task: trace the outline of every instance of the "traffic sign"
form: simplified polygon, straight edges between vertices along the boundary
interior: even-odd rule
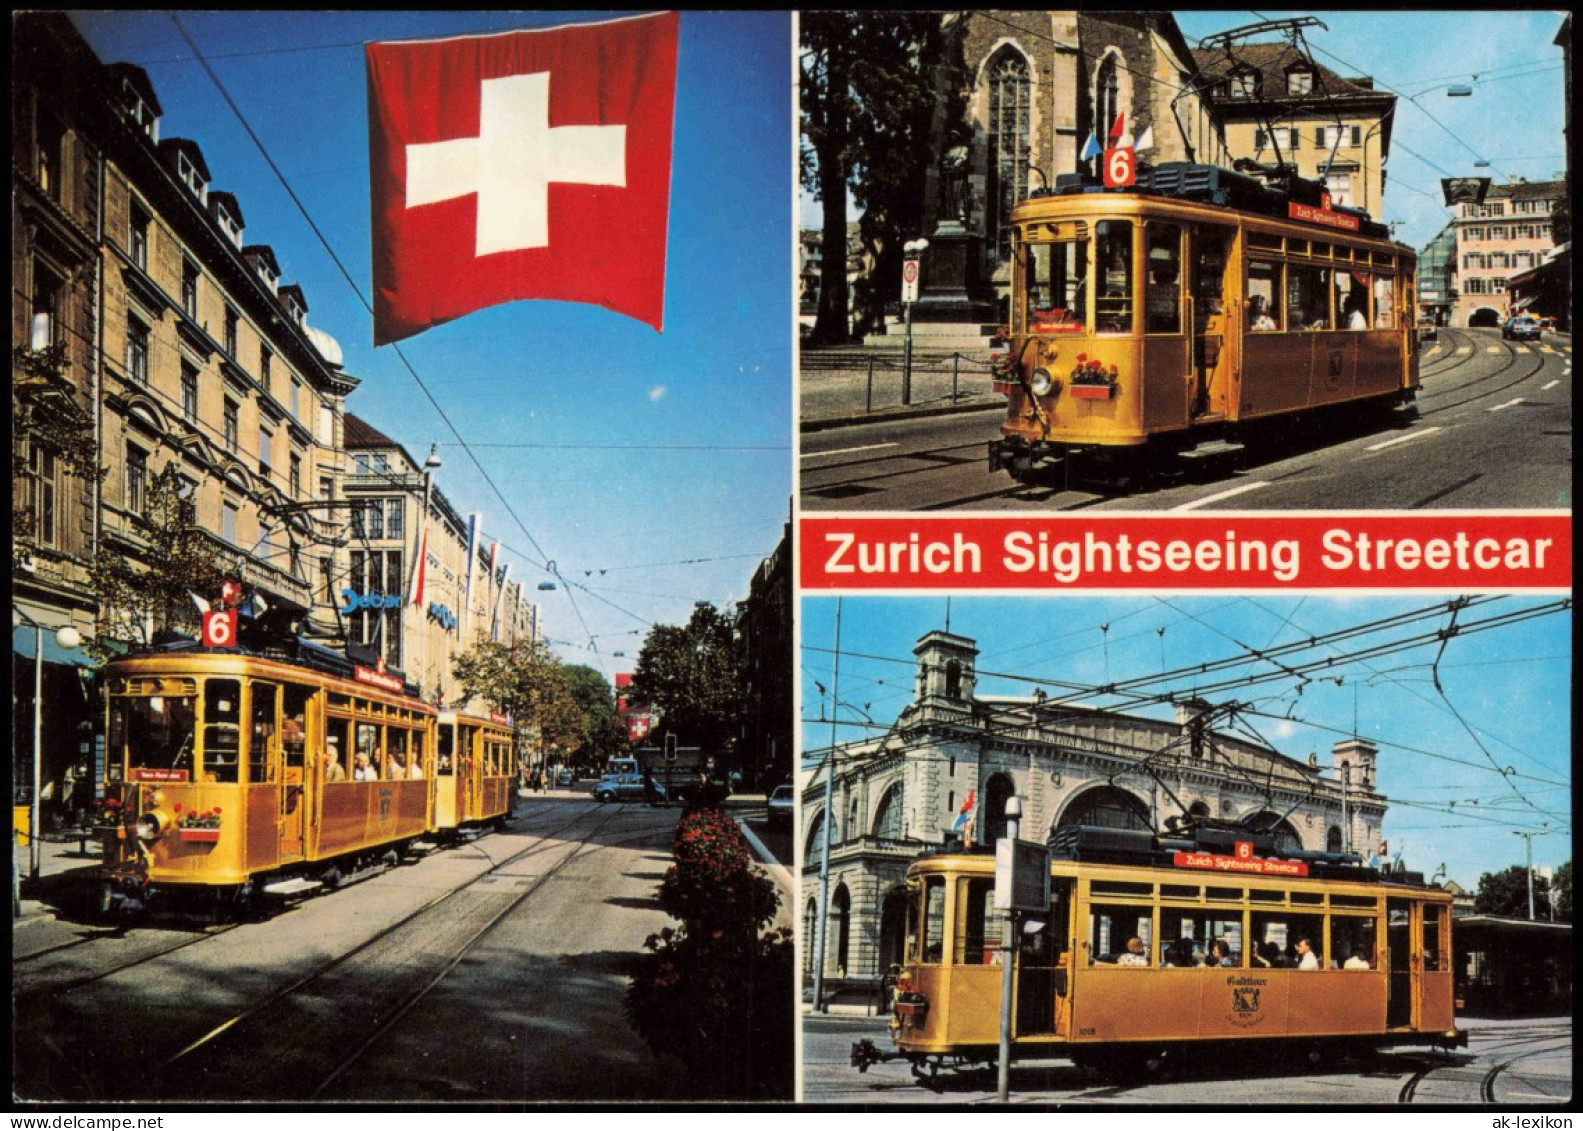
[[[903,270],[903,279],[902,302],[908,304],[918,302],[919,292],[920,262],[917,258],[909,258],[904,261]]]
[[[1103,165],[1104,169],[1104,186],[1112,188],[1133,186],[1136,179],[1136,151],[1130,147],[1116,147],[1105,152]]]

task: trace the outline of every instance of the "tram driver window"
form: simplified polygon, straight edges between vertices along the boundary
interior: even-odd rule
[[[1374,312],[1373,325],[1379,329],[1395,329],[1395,323],[1393,297],[1394,287],[1394,277],[1376,273],[1373,278]]]
[[[1025,249],[1027,326],[1030,333],[1081,332],[1086,324],[1086,282],[1089,248],[1086,240],[1071,240],[1058,242],[1028,244]]]
[[[262,783],[273,779],[272,749],[276,732],[276,703],[278,688],[269,684],[253,683],[252,688],[249,747],[249,782]]]
[[[1445,908],[1440,905],[1426,903],[1422,910],[1423,946],[1423,971],[1428,972],[1446,971],[1452,968],[1445,948],[1442,927]]]
[[[1280,264],[1267,261],[1249,260],[1247,268],[1248,310],[1248,329],[1256,333],[1280,330],[1281,305],[1277,300],[1280,289]]]
[[[1364,330],[1369,328],[1370,278],[1366,272],[1339,270],[1335,270],[1335,291],[1334,308],[1336,312],[1337,329]]]
[[[152,696],[113,697],[111,708],[108,742],[108,762],[113,769],[119,769],[123,755],[130,755],[130,764],[135,768],[192,770],[196,714],[194,697]]]
[[[1102,333],[1130,333],[1132,329],[1132,276],[1132,224],[1128,221],[1102,221],[1095,225],[1098,294],[1096,301],[1096,329]]]
[[[924,915],[922,943],[920,961],[927,964],[937,964],[943,961],[943,951],[945,931],[945,882],[943,877],[932,876],[926,878],[923,897]]]
[[[994,877],[977,877],[960,880],[958,890],[957,932],[954,949],[954,962],[958,965],[989,965],[999,963],[1004,937],[1005,913],[994,909]]]
[[[311,688],[289,685],[284,688],[282,700],[281,739],[285,766],[299,770],[304,766],[306,743],[306,720],[307,704],[312,694]]]
[[[1146,272],[1146,328],[1148,333],[1181,334],[1181,229],[1175,225],[1150,223],[1146,230],[1148,246]]]
[[[204,687],[203,771],[208,780],[221,783],[234,783],[238,782],[240,743],[240,683],[236,680],[210,680]]]
[[[437,775],[442,776],[453,776],[453,770],[455,729],[454,725],[441,725],[438,729],[437,756]]]

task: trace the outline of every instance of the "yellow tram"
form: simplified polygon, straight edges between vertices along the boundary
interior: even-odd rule
[[[258,893],[287,894],[338,884],[350,874],[386,860],[425,835],[472,823],[502,819],[510,810],[511,730],[500,722],[448,713],[446,726],[403,677],[358,664],[328,649],[297,640],[292,659],[228,650],[182,649],[124,656],[106,664],[102,672],[107,711],[105,793],[125,819],[106,839],[104,877],[96,897],[99,911],[143,907],[158,892],[201,891],[243,903]]]
[[[497,714],[482,717],[451,711],[440,711],[436,721],[436,787],[434,817],[436,829],[445,833],[470,825],[501,822],[509,814],[517,770],[511,725],[508,717]]]
[[[1173,1053],[1210,1042],[1241,1050],[1281,1043],[1317,1058],[1338,1047],[1351,1051],[1392,1044],[1465,1045],[1467,1036],[1454,1025],[1450,894],[1409,875],[1385,875],[1342,853],[1275,852],[1272,840],[1256,834],[1168,836],[1088,827],[1060,830],[1052,859],[1050,907],[1020,921],[1014,971],[1013,1058],[1064,1058],[1117,1075],[1156,1069]],[[994,910],[994,853],[957,851],[922,857],[909,868],[906,947],[890,1029],[898,1051],[916,1072],[992,1062],[998,1057],[1005,913]],[[865,1041],[852,1049],[856,1067],[891,1057]]]
[[[1332,206],[1315,183],[1296,180],[1279,192],[1247,176],[1213,166],[1173,163],[1139,171],[1138,185],[1105,192],[1075,176],[1060,176],[1053,192],[1027,200],[1014,208],[1010,348],[995,372],[995,389],[1009,398],[1001,438],[989,443],[989,467],[1025,481],[1079,453],[1113,457],[1153,449],[1204,453],[1237,438],[1250,422],[1356,402],[1393,404],[1411,401],[1419,385],[1414,254],[1361,212]]]

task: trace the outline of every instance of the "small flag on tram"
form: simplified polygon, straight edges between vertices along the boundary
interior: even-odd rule
[[[548,299],[596,304],[662,329],[679,14],[669,12],[537,31],[369,44],[366,49],[369,94],[375,345],[387,344],[485,307],[521,299]]]
[[[1117,116],[1110,131],[1110,137],[1113,139],[1118,139],[1122,137],[1124,133],[1124,112],[1120,112]]]
[[[970,790],[963,803],[958,815],[953,824],[953,829],[962,829],[970,823],[975,800],[975,791]]]
[[[1136,152],[1141,152],[1152,147],[1153,143],[1152,132],[1152,125],[1146,127],[1138,137],[1133,147]]]
[[[1080,155],[1080,159],[1085,160],[1089,160],[1102,154],[1103,150],[1096,136],[1091,133]]]

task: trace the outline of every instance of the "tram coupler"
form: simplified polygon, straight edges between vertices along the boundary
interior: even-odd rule
[[[987,446],[987,461],[989,474],[1004,470],[1017,479],[1025,479],[1039,469],[1060,461],[1065,453],[1061,446],[1044,441],[1029,441],[1020,437],[1014,437],[988,441]]]
[[[880,1050],[871,1039],[866,1038],[851,1045],[850,1064],[858,1069],[860,1073],[865,1073],[870,1066],[877,1063],[883,1063],[902,1058],[904,1054],[899,1052],[887,1053]]]

